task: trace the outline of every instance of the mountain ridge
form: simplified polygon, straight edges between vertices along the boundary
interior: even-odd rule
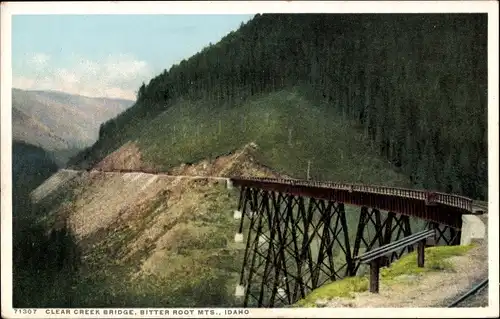
[[[47,90],[35,89],[22,89],[13,87],[13,90],[18,91],[30,92],[37,93],[47,93],[56,95],[69,96],[76,96],[84,98],[100,100],[113,100],[128,103],[133,103],[134,101],[126,99],[120,98],[111,97],[99,96],[92,96],[77,94],[70,93],[58,90],[46,89]]]
[[[135,102],[122,99],[96,98],[88,97],[57,91],[31,90],[24,90],[12,88],[12,107],[13,139],[38,146],[50,152],[57,152],[75,149],[69,155],[65,155],[66,159],[70,155],[75,154],[77,150],[90,145],[97,140],[100,124],[130,107]]]

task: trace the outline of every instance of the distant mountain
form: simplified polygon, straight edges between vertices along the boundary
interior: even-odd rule
[[[12,108],[13,140],[28,142],[32,144],[37,145],[45,149],[64,149],[69,148],[69,143],[61,137],[56,135],[52,130],[34,117],[31,116],[16,108]]]
[[[97,140],[100,124],[114,117],[129,107],[133,105],[134,101],[120,99],[98,98],[93,98],[53,91],[28,91],[13,88],[12,93],[12,119],[13,139],[39,146],[48,151],[53,152],[65,151],[69,149],[79,149],[90,145]]]

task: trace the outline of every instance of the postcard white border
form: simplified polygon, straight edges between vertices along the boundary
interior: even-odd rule
[[[11,16],[18,14],[207,14],[294,13],[302,12],[315,13],[329,12],[334,13],[463,13],[481,12],[488,13],[488,134],[489,152],[488,157],[489,167],[489,252],[489,297],[490,307],[482,309],[466,308],[358,308],[354,309],[340,308],[327,308],[311,309],[307,308],[287,309],[249,309],[251,317],[276,317],[280,318],[299,317],[381,317],[492,317],[499,314],[499,276],[498,187],[498,129],[499,125],[498,120],[498,5],[497,1],[293,1],[245,1],[141,2],[26,2],[10,3],[2,2],[1,7],[1,169],[1,241],[2,317],[11,318],[26,318],[34,316],[14,316],[12,307],[12,280],[11,173],[11,95],[12,79],[11,56]],[[39,318],[56,318],[57,316],[46,314],[41,308],[34,317]],[[82,317],[77,314],[68,317]],[[119,316],[115,318],[126,318],[129,316]]]

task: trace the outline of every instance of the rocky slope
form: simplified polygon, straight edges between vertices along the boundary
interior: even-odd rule
[[[227,188],[225,176],[256,176],[278,177],[275,173],[255,162],[252,155],[258,146],[250,144],[241,149],[211,161],[183,165],[169,171],[171,175],[136,172],[122,173],[118,169],[135,169],[147,167],[131,144],[110,155],[93,170],[87,171],[60,170],[31,194],[35,205],[47,207],[43,220],[46,226],[56,230],[68,225],[82,251],[82,276],[105,276],[110,282],[107,289],[122,284],[115,281],[119,270],[121,281],[135,282],[136,287],[143,285],[145,279],[172,280],[196,290],[215,283],[199,281],[206,276],[223,276],[216,285],[220,300],[219,305],[228,305],[239,271],[242,248],[234,246],[233,239],[237,226],[231,214],[237,206],[238,190]],[[182,296],[181,292],[163,291],[168,296]],[[191,305],[207,306],[206,302],[193,300]],[[104,172],[96,169],[114,169],[114,172]],[[189,301],[179,303],[187,307]],[[85,304],[96,305],[93,300]]]

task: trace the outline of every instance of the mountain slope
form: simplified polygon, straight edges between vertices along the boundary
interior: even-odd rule
[[[316,179],[358,181],[405,186],[409,183],[408,178],[394,170],[390,164],[380,159],[356,128],[351,127],[327,107],[309,102],[297,88],[254,97],[233,109],[225,108],[209,111],[201,104],[184,101],[174,105],[145,126],[138,127],[133,138],[93,166],[98,170],[121,170],[159,169],[179,178],[141,173],[109,173],[94,171],[79,173],[61,170],[32,193],[44,225],[50,229],[58,229],[66,224],[75,237],[75,242],[82,250],[79,279],[72,301],[80,306],[135,306],[139,307],[176,306],[232,306],[236,300],[231,296],[237,281],[243,248],[233,243],[234,233],[238,226],[232,218],[232,211],[237,208],[238,189],[225,189],[224,181],[200,178],[190,179],[181,176],[216,176],[306,177],[310,159],[310,176]],[[347,206],[349,227],[354,227],[360,214]],[[63,306],[67,297],[52,295],[57,306]],[[111,300],[105,297],[111,293],[121,297]]]
[[[13,199],[17,209],[27,209],[28,193],[52,174],[57,168],[65,165],[68,159],[82,148],[94,142],[97,138],[99,127],[101,123],[124,110],[133,103],[132,101],[89,98],[57,92],[33,91],[25,91],[17,89],[12,89],[12,124],[13,152]]]
[[[155,118],[123,133],[119,140],[133,142],[144,161],[140,166],[121,166],[118,162],[113,168],[136,169],[151,167],[165,171],[184,163],[192,163],[226,154],[251,142],[255,142],[259,147],[258,162],[281,173],[300,178],[307,178],[308,166],[310,178],[321,180],[331,180],[405,186],[410,184],[409,179],[396,171],[392,164],[380,158],[375,150],[366,139],[361,131],[354,127],[352,122],[344,119],[326,105],[309,101],[298,87],[269,94],[261,94],[234,107],[209,108],[209,102],[196,102],[182,101],[174,104]],[[94,145],[107,150],[117,150],[122,144],[109,145],[98,143]],[[87,162],[86,166],[100,166],[99,162]],[[80,166],[87,154],[82,151]]]
[[[69,148],[69,143],[61,137],[57,136],[51,129],[39,121],[34,116],[33,118],[17,108],[12,108],[12,126],[13,130],[12,134],[13,140],[29,142],[48,150],[61,149]]]
[[[193,178],[135,173],[80,172],[68,170],[60,170],[32,193],[38,217],[30,227],[38,227],[60,231],[67,225],[73,236],[72,242],[78,246],[81,252],[81,258],[72,259],[70,255],[51,254],[51,259],[62,257],[65,261],[63,276],[52,281],[52,269],[45,269],[43,282],[27,276],[20,278],[19,286],[31,287],[29,295],[15,294],[16,305],[48,306],[61,307],[72,305],[78,307],[117,306],[157,307],[234,305],[232,294],[241,262],[241,247],[235,247],[232,242],[236,225],[231,213],[237,203],[238,189],[226,189],[225,179]],[[197,163],[190,167],[191,172],[209,168],[213,176],[232,175],[277,177],[277,175],[258,165],[253,158],[255,146],[249,145],[227,156],[222,156],[212,162]],[[26,235],[32,232],[24,231],[18,235],[18,241],[26,240],[29,249],[31,241],[43,242],[47,239]],[[19,264],[20,271],[29,271],[30,263]],[[22,259],[22,248],[15,248],[15,255]],[[35,293],[40,286],[47,287],[44,294]],[[184,167],[180,166],[175,169],[179,174]],[[79,269],[76,273],[69,269]]]
[[[266,94],[261,94],[233,108],[225,107],[210,110],[206,102],[191,103],[183,102],[174,105],[145,126],[135,138],[145,160],[167,170],[182,163],[196,162],[225,154],[253,141],[259,146],[257,158],[258,162],[278,172],[298,178],[307,178],[309,169],[309,177],[318,180],[331,180],[407,186],[409,182],[408,178],[396,172],[391,164],[379,158],[376,151],[370,145],[361,132],[352,126],[351,122],[341,118],[328,106],[315,104],[306,99],[298,88]]]
[[[100,131],[100,140],[90,149],[72,162],[77,165],[85,154],[85,162],[98,162],[105,156],[122,145],[159,114],[182,100],[205,101],[204,107],[211,111],[222,105],[238,106],[243,101],[257,94],[272,92],[295,86],[310,88],[309,98],[313,101],[321,101],[340,114],[360,125],[364,135],[381,155],[402,170],[419,187],[457,193],[476,198],[484,198],[487,194],[487,85],[486,14],[363,14],[355,15],[317,14],[260,14],[215,44],[163,72],[139,88],[137,104],[105,124]]]
[[[28,91],[12,89],[13,119],[13,135],[14,139],[23,141],[40,146],[50,151],[77,147],[81,148],[92,144],[98,137],[99,126],[104,122],[120,113],[133,104],[133,101],[114,99],[92,98],[58,92],[44,91]]]

